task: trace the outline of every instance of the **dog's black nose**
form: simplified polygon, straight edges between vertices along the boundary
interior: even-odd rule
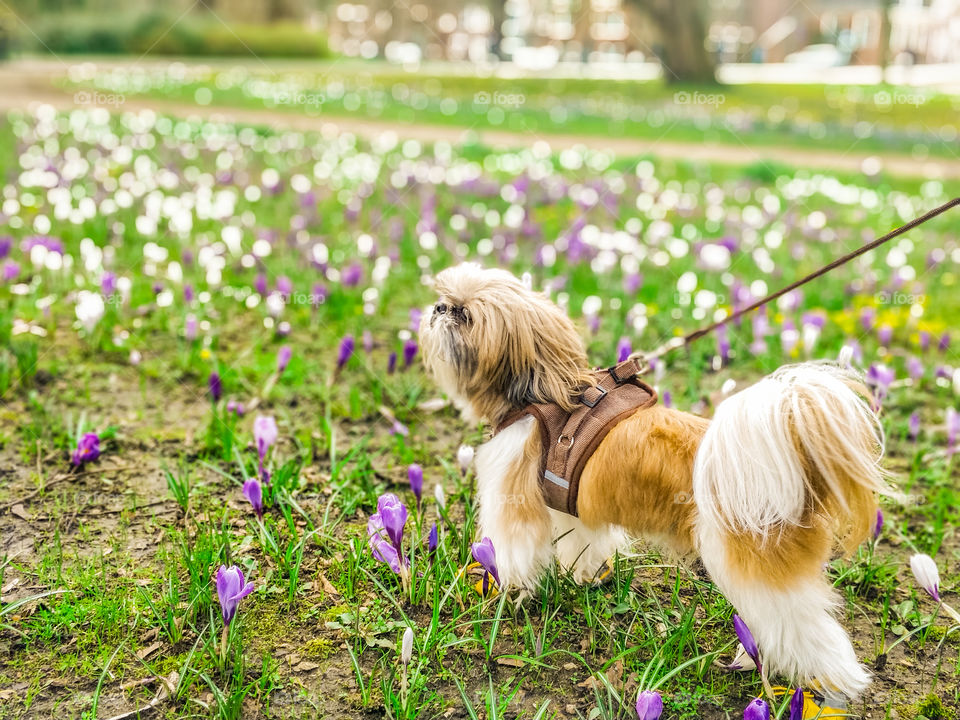
[[[440,303],[435,306],[435,310],[438,314],[442,314],[446,313],[447,309],[447,305],[443,303]]]

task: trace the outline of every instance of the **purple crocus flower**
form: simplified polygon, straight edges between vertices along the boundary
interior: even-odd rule
[[[396,369],[397,359],[398,357],[396,352],[391,352],[388,358],[387,367],[387,371],[388,375],[393,374]]]
[[[375,513],[368,518],[367,528],[368,544],[375,559],[388,565],[395,574],[401,574],[401,563],[400,556],[389,540],[379,513]]]
[[[251,504],[258,518],[262,519],[263,513],[262,486],[256,478],[251,478],[244,483],[241,491]]]
[[[353,263],[342,270],[340,278],[344,287],[355,287],[360,284],[363,278],[363,267],[358,263]]]
[[[195,297],[195,292],[192,284],[186,283],[183,288],[183,293],[184,301],[188,304],[192,303]]]
[[[284,345],[279,349],[277,357],[277,373],[282,374],[287,367],[292,357],[292,350],[289,345]]]
[[[111,272],[104,272],[101,277],[101,294],[108,297],[114,294],[116,290],[116,275]]]
[[[245,412],[244,405],[240,402],[232,399],[227,402],[226,408],[227,412],[235,413],[238,417],[242,417]]]
[[[252,592],[254,588],[253,583],[245,581],[243,574],[239,567],[235,565],[228,567],[221,565],[216,573],[216,588],[225,625],[229,625],[236,613],[241,600]]]
[[[632,344],[628,337],[621,337],[617,346],[617,363],[622,362],[628,359],[632,351]]]
[[[265,297],[267,294],[268,287],[267,278],[264,273],[258,273],[255,279],[254,284],[254,288],[258,294]]]
[[[491,575],[498,585],[500,585],[500,580],[496,563],[496,556],[495,549],[492,542],[489,537],[483,537],[480,542],[471,544],[471,550],[473,558],[482,566],[485,571],[484,584],[484,589],[486,589],[487,583],[487,575]]]
[[[407,508],[394,493],[386,493],[378,499],[378,510],[376,514],[380,516],[384,528],[391,543],[398,553],[402,555],[402,542],[404,529],[408,514]]]
[[[412,339],[405,340],[403,347],[403,352],[404,368],[409,368],[411,365],[418,351],[418,346],[416,341]]]
[[[870,306],[865,306],[860,313],[860,322],[863,329],[866,332],[870,331],[873,327],[876,317],[876,309]]]
[[[289,277],[285,276],[279,276],[276,280],[276,289],[285,299],[289,297],[293,291],[293,284]]]
[[[196,339],[198,331],[198,322],[196,316],[191,314],[185,318],[184,334],[185,339],[192,342]]]
[[[662,403],[664,407],[668,409],[672,407],[672,393],[668,390],[664,390],[662,394]]]
[[[436,552],[438,545],[438,528],[435,521],[432,525],[428,535],[428,551],[431,555]]]
[[[639,693],[636,703],[636,710],[639,720],[658,720],[661,716],[663,712],[663,702],[659,692],[648,690]]]
[[[98,459],[101,453],[100,448],[100,438],[96,433],[90,432],[83,435],[78,442],[76,450],[73,453],[71,459],[72,464],[79,467],[88,462],[92,462]]]
[[[789,720],[804,720],[804,714],[805,696],[801,687],[798,686],[795,690],[792,697],[789,708],[790,712],[789,716]]]
[[[364,330],[362,336],[362,346],[365,353],[369,355],[372,351],[374,346],[374,341],[372,333],[368,330]]]
[[[951,340],[949,332],[945,331],[940,337],[938,343],[938,350],[941,352],[945,352],[949,349]]]
[[[261,464],[264,459],[269,449],[276,441],[278,437],[278,429],[275,420],[272,416],[268,416],[258,415],[255,419],[253,425],[253,432]]]
[[[893,370],[882,364],[873,363],[868,369],[865,375],[866,384],[873,389],[877,403],[881,403],[886,397],[890,386],[895,378],[895,374]]]
[[[924,367],[922,362],[915,356],[910,356],[906,362],[906,366],[908,374],[915,383],[921,379],[924,373]]]
[[[887,324],[883,324],[877,330],[878,342],[884,347],[888,347],[892,341],[893,333],[893,328]]]
[[[921,428],[921,421],[919,413],[915,411],[910,415],[908,423],[908,433],[909,437],[912,441],[916,441],[919,435]]]
[[[409,331],[418,333],[423,314],[420,308],[415,307],[410,310],[409,315]]]
[[[760,698],[756,698],[749,703],[745,709],[743,714],[744,720],[770,720],[770,709],[768,703]]]
[[[759,670],[761,667],[759,649],[751,632],[745,622],[741,619],[739,615],[733,614],[733,622],[735,631],[744,649],[754,662]]]
[[[13,245],[13,238],[9,236],[0,237],[0,259],[5,259],[9,255]]]
[[[342,340],[339,347],[337,362],[337,369],[340,370],[345,366],[354,353],[355,343],[353,336],[348,334]]]
[[[930,332],[922,329],[919,333],[919,345],[922,351],[924,352],[928,351],[930,346],[931,338]]]
[[[416,498],[418,507],[419,507],[421,500],[423,484],[423,469],[419,464],[413,463],[408,468],[408,477],[411,488]]]
[[[221,399],[223,391],[222,380],[219,374],[215,371],[210,374],[208,381],[208,386],[211,397],[214,403],[218,402]]]
[[[879,539],[881,533],[884,525],[884,516],[882,510],[878,508],[876,515],[875,523],[873,531],[873,536],[874,540]]]
[[[2,274],[4,282],[11,282],[16,279],[17,279],[20,273],[20,267],[18,263],[12,260],[7,260],[3,266],[3,272]]]

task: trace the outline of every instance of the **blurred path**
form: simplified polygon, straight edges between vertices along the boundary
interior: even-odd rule
[[[878,155],[858,152],[855,147],[845,153],[798,148],[654,141],[643,139],[545,133],[520,133],[487,129],[476,131],[455,126],[416,125],[329,114],[313,116],[282,110],[205,106],[152,98],[129,97],[118,104],[101,106],[113,112],[135,112],[146,110],[172,115],[304,131],[335,130],[369,138],[392,132],[402,138],[429,143],[441,140],[456,144],[478,142],[497,148],[507,149],[528,146],[537,141],[547,142],[554,151],[580,146],[611,152],[622,157],[649,155],[671,159],[717,163],[737,166],[769,161],[805,168],[830,171],[861,172],[866,161],[874,173],[878,168],[894,176],[930,179],[960,179],[960,154],[951,159],[931,158],[920,160],[901,154]],[[94,107],[88,102],[77,102],[92,95],[88,92],[73,93],[53,83],[66,72],[64,66],[48,62],[17,61],[0,65],[0,114],[12,110],[28,110],[33,104],[45,103],[64,111]]]

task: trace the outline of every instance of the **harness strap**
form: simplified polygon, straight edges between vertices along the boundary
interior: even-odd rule
[[[579,480],[587,461],[613,427],[628,416],[656,402],[656,392],[637,378],[642,367],[636,359],[631,358],[605,370],[595,371],[596,384],[583,390],[577,408],[569,412],[555,404],[532,404],[511,413],[497,426],[497,433],[527,415],[533,415],[539,423],[542,445],[540,484],[545,501],[549,507],[576,516]]]

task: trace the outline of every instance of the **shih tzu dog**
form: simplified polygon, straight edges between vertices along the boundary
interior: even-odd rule
[[[848,636],[835,617],[836,602],[823,569],[837,545],[849,553],[869,535],[876,516],[878,494],[889,492],[880,465],[884,436],[865,389],[853,372],[834,364],[806,363],[784,367],[749,388],[725,399],[710,420],[655,404],[620,420],[594,450],[581,473],[576,517],[548,508],[541,489],[543,437],[532,414],[495,433],[476,453],[479,533],[494,542],[502,585],[532,589],[553,557],[580,582],[587,582],[629,537],[644,537],[686,556],[698,555],[712,578],[753,632],[768,669],[853,699],[869,685],[870,675],[859,663]],[[574,324],[545,294],[534,291],[508,272],[462,263],[435,276],[437,303],[421,317],[420,340],[426,367],[468,421],[498,427],[507,416],[532,403],[549,403],[572,412],[596,379]]]

